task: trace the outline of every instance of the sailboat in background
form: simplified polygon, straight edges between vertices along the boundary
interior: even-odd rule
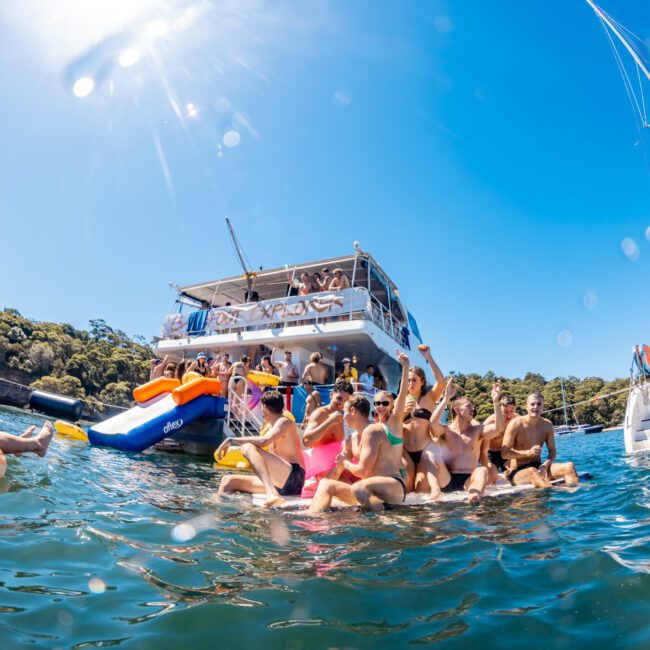
[[[568,422],[567,407],[566,398],[563,381],[560,378],[560,385],[561,389],[564,418],[564,424],[556,426],[554,428],[555,433],[559,435],[573,434],[577,433],[586,434],[597,433],[603,430],[605,425],[580,424],[577,418],[572,404],[568,405],[571,411],[576,424],[571,426]]]

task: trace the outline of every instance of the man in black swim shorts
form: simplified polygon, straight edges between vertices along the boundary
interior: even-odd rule
[[[508,476],[512,485],[532,484],[536,488],[551,487],[551,479],[564,478],[566,485],[576,485],[579,481],[573,462],[557,463],[554,432],[551,420],[541,417],[544,407],[544,399],[541,393],[533,392],[528,396],[526,404],[528,415],[513,419],[508,426],[503,439],[502,454],[505,459],[513,459],[515,463]],[[548,450],[547,461],[541,462],[542,449],[545,444]]]
[[[228,475],[222,479],[219,489],[219,494],[237,491],[251,493],[266,493],[267,498],[263,504],[267,507],[277,505],[283,501],[282,496],[300,496],[305,480],[305,473],[299,434],[294,422],[283,415],[284,407],[284,397],[277,391],[266,391],[261,398],[263,415],[271,427],[266,435],[226,438],[217,450],[217,459],[220,460],[232,443],[241,445],[241,451],[247,459],[255,476],[247,475]]]
[[[503,439],[503,434],[489,440],[484,440],[481,445],[480,464],[488,469],[488,485],[495,484],[498,479],[499,472],[505,472],[510,462],[502,457],[501,450]],[[518,416],[516,412],[516,402],[513,396],[509,395],[505,395],[500,398],[500,406],[504,419],[504,430],[513,419]],[[483,424],[488,424],[494,421],[494,415],[490,415]]]

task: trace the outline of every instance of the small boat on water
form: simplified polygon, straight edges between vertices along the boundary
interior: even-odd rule
[[[641,346],[637,345],[634,350],[628,399],[623,427],[626,453],[632,453],[650,451],[650,347],[646,345]]]
[[[571,426],[568,422],[567,407],[563,381],[560,378],[560,384],[562,397],[564,417],[564,424],[553,427],[556,435],[581,434],[588,434],[597,433],[603,430],[605,425],[597,424],[580,424],[578,421],[573,409],[573,405],[570,405],[576,424]]]

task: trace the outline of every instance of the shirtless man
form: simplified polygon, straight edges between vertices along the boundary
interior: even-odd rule
[[[280,504],[283,496],[300,496],[304,484],[305,472],[299,435],[295,423],[283,415],[284,405],[284,397],[277,391],[266,391],[261,398],[263,415],[272,427],[265,436],[226,438],[217,450],[217,460],[221,459],[232,443],[241,444],[241,451],[247,459],[255,476],[234,474],[223,477],[219,489],[219,495],[237,491],[256,494],[265,492],[267,497],[263,505],[269,507]],[[261,447],[270,447],[267,452]]]
[[[501,452],[503,437],[502,435],[482,442],[481,446],[480,461],[481,465],[488,468],[488,485],[496,484],[499,472],[504,472],[508,467],[508,461],[502,456]],[[506,395],[500,398],[500,404],[504,419],[504,427],[507,427],[511,420],[517,417],[515,398],[509,395]],[[491,424],[494,420],[494,415],[490,415],[483,424]]]
[[[31,425],[19,436],[4,432],[0,432],[0,478],[6,473],[7,465],[6,456],[11,454],[19,456],[26,452],[32,452],[41,457],[45,456],[52,438],[54,434],[54,430],[50,422],[46,421],[38,435],[32,437],[36,427]]]
[[[335,268],[333,271],[333,279],[329,286],[329,291],[339,291],[347,289],[351,286],[346,275],[341,268]]]
[[[319,391],[314,388],[313,381],[309,380],[303,384],[308,396],[305,401],[305,408],[303,420],[303,427],[306,426],[311,416],[316,410],[322,406],[322,399]]]
[[[564,478],[566,485],[576,485],[579,481],[574,464],[570,462],[557,463],[555,440],[553,426],[550,420],[541,417],[545,400],[540,392],[532,392],[527,399],[526,406],[528,415],[514,418],[507,427],[504,437],[501,453],[505,459],[513,459],[515,462],[507,477],[513,485],[530,484],[537,488],[551,487],[551,479]],[[545,443],[548,450],[548,459],[542,463],[540,454]]]
[[[398,504],[405,500],[407,491],[401,469],[402,439],[402,416],[408,390],[407,382],[409,361],[407,354],[399,354],[399,360],[403,370],[399,396],[394,401],[390,393],[380,392],[375,395],[374,402],[380,421],[376,423],[370,421],[370,402],[361,394],[352,395],[344,407],[344,419],[349,428],[360,432],[358,447],[358,461],[351,460],[344,451],[337,459],[337,467],[360,479],[352,484],[338,480],[322,479],[312,500],[309,512],[316,513],[328,508],[335,497],[347,503],[361,505],[375,511],[383,510],[385,504]]]
[[[322,355],[316,351],[310,357],[310,363],[305,368],[303,372],[302,379],[303,384],[307,381],[311,380],[314,385],[322,385],[326,384],[329,371],[327,366],[322,361]]]
[[[316,409],[309,418],[303,434],[303,443],[305,447],[311,447],[328,444],[332,442],[344,440],[344,432],[342,411],[345,403],[353,393],[352,385],[344,380],[336,383],[330,395],[330,402],[326,405]]]
[[[442,444],[446,458],[446,463],[449,473],[449,481],[446,480],[446,472],[439,486],[442,492],[446,493],[463,490],[467,491],[469,502],[479,500],[487,486],[488,472],[487,467],[479,467],[478,462],[482,439],[489,439],[503,433],[503,415],[499,403],[501,388],[500,382],[494,383],[491,394],[495,417],[492,423],[484,424],[474,423],[474,408],[470,399],[466,397],[457,398],[452,406],[452,421],[450,425],[443,425],[440,420],[448,403],[457,393],[450,377],[442,398],[431,417],[432,432]],[[427,478],[433,495],[435,495],[435,484],[439,479],[428,471]],[[439,459],[433,459],[434,464]]]

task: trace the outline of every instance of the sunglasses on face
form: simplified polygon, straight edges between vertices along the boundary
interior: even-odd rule
[[[386,407],[390,406],[391,402],[387,400],[385,401],[374,401],[374,406],[381,406]]]

